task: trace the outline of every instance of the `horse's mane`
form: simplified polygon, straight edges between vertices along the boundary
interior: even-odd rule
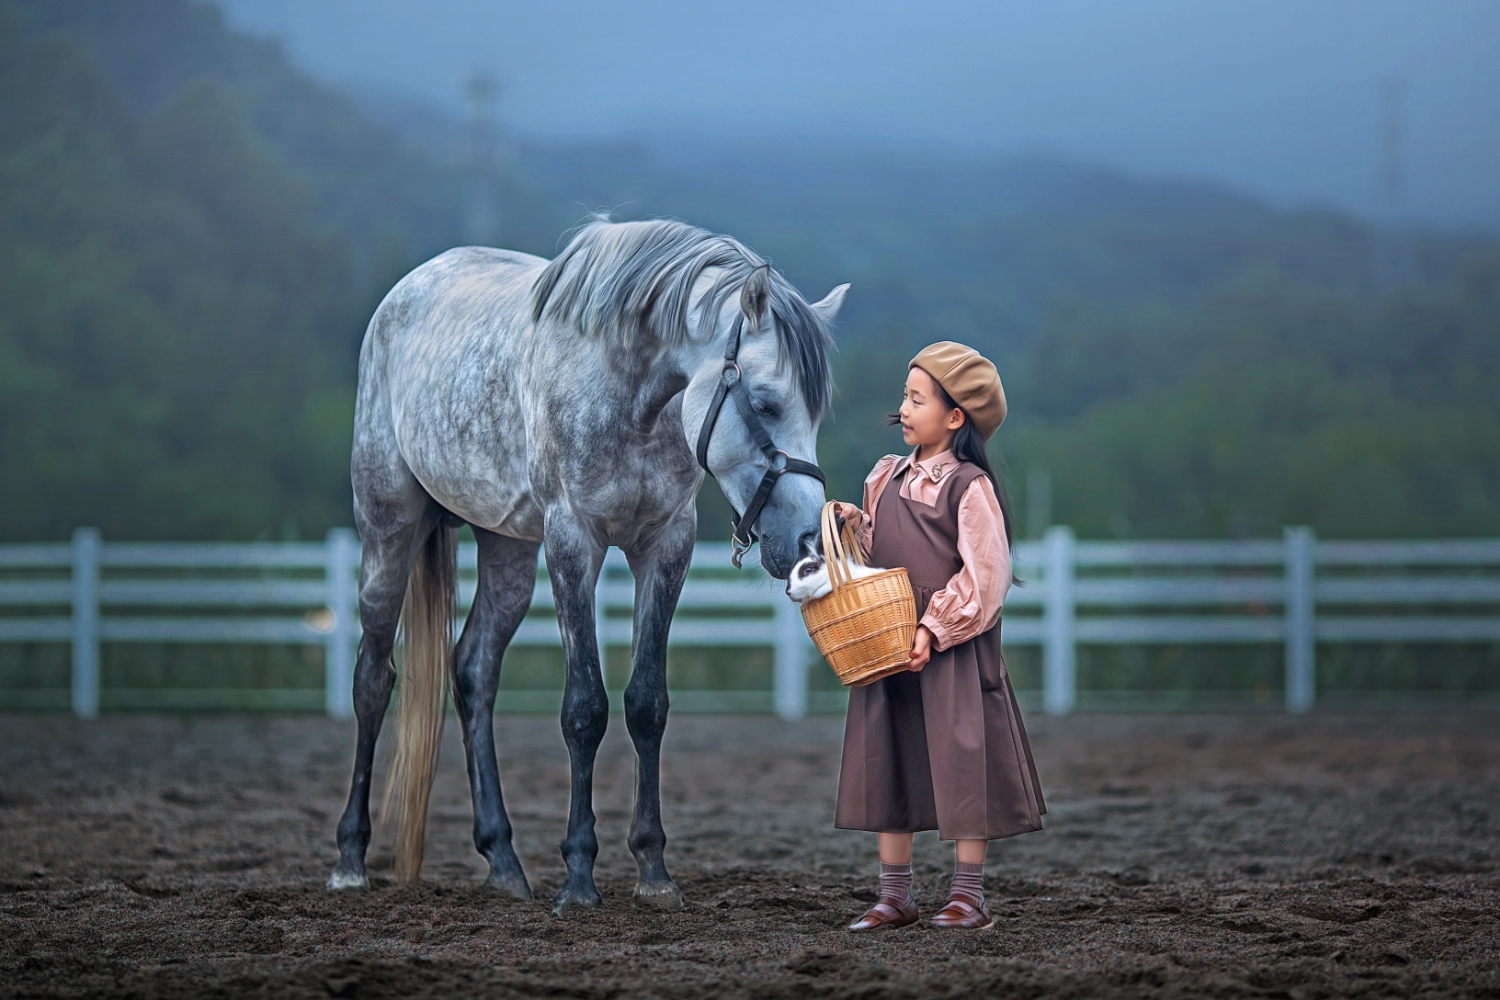
[[[674,221],[660,220],[617,223],[600,219],[583,226],[533,283],[533,321],[545,318],[570,325],[586,336],[610,337],[626,348],[641,340],[680,343],[689,336],[688,321],[692,288],[706,268],[722,269],[697,308],[700,322],[712,322],[730,295],[737,293],[752,271],[766,262],[736,240]],[[824,324],[793,286],[772,268],[769,301],[783,355],[792,361],[808,410],[816,417],[825,413],[831,400],[830,352],[831,340]]]

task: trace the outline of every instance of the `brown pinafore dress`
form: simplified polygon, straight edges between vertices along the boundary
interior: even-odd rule
[[[998,839],[1041,829],[1045,806],[1025,729],[1001,653],[1000,622],[967,642],[936,652],[920,673],[902,672],[850,692],[836,812],[836,828],[884,832],[938,830],[940,839]],[[959,506],[966,487],[983,472],[971,463],[962,463],[944,479],[934,507],[900,496],[901,473],[893,475],[877,501],[870,565],[907,568],[920,619],[934,593],[943,588],[963,564],[957,548]]]

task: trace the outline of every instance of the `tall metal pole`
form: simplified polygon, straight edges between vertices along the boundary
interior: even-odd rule
[[[497,239],[498,213],[495,194],[497,159],[495,108],[499,87],[492,78],[482,73],[476,73],[470,77],[465,86],[469,104],[469,164],[471,190],[466,222],[466,235],[472,245],[489,245]]]
[[[1381,161],[1378,185],[1380,231],[1377,236],[1377,264],[1380,283],[1386,290],[1408,284],[1416,278],[1416,257],[1412,239],[1406,147],[1405,105],[1406,87],[1403,79],[1393,76],[1383,80],[1380,85],[1382,113]]]

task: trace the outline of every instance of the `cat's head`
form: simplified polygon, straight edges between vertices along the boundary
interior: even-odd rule
[[[831,586],[825,562],[822,556],[808,556],[796,563],[787,577],[786,592],[793,601],[799,603],[831,593]]]

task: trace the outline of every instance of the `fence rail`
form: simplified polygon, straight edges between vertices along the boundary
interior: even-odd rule
[[[1042,646],[1042,705],[1053,714],[1068,713],[1077,705],[1076,652],[1080,644],[1281,643],[1284,647],[1286,710],[1303,713],[1315,705],[1317,643],[1500,643],[1500,539],[1451,541],[1319,542],[1309,528],[1287,528],[1282,541],[1077,542],[1067,527],[1056,527],[1041,540],[1017,545],[1016,571],[1030,582],[1006,598],[1005,643]],[[323,543],[105,543],[96,529],[80,528],[69,544],[0,545],[0,643],[71,643],[70,707],[81,717],[99,712],[101,643],[260,643],[323,646],[325,667],[324,710],[333,717],[348,718],[358,631],[356,588],[359,542],[349,529],[335,529]],[[760,569],[730,570],[726,544],[699,544],[669,640],[673,646],[771,647],[774,665],[770,707],[787,719],[809,710],[808,670],[815,656],[796,609]],[[286,691],[181,691],[120,691],[111,696],[121,707],[292,707],[302,704]],[[630,645],[633,582],[621,553],[611,550],[597,589],[597,631],[604,646]],[[561,646],[544,565],[528,615],[512,646]],[[689,703],[734,710],[766,707],[764,692],[682,692]],[[460,546],[460,606],[467,608],[475,589],[475,548]]]

